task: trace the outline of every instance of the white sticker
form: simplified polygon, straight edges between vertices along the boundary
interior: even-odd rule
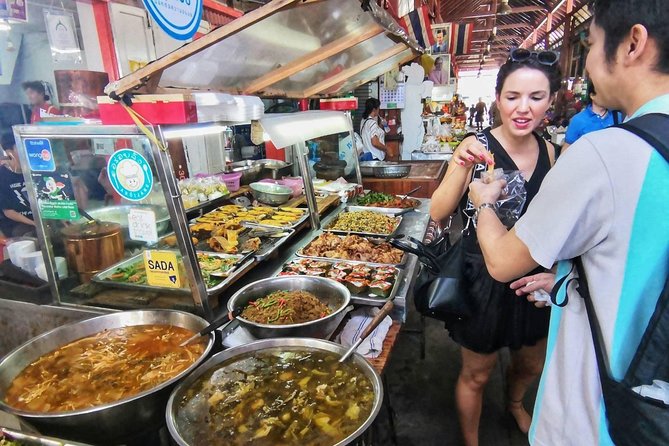
[[[156,243],[158,238],[155,213],[150,210],[131,209],[128,216],[129,228],[129,233],[131,240],[140,241],[148,243]]]
[[[115,150],[114,140],[110,139],[92,139],[93,148],[93,152],[95,155],[112,156]]]

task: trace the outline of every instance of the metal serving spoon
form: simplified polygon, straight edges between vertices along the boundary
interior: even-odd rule
[[[357,349],[362,343],[377,327],[380,323],[394,308],[394,304],[392,300],[389,300],[381,309],[365,329],[358,340],[351,346],[339,360],[339,363],[344,363]]]

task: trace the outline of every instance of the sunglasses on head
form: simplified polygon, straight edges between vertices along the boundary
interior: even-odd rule
[[[553,51],[546,51],[536,52],[528,50],[524,48],[516,48],[510,51],[509,59],[513,62],[524,62],[534,57],[540,64],[548,66],[552,66],[556,64],[559,59],[559,54]]]

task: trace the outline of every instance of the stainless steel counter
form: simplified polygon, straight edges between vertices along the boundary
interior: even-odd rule
[[[228,297],[242,287],[252,282],[278,274],[285,263],[295,256],[296,252],[305,246],[315,237],[323,232],[322,230],[314,230],[307,228],[295,235],[294,241],[289,241],[282,250],[276,253],[273,257],[258,265],[232,286],[228,290],[221,298],[222,300],[217,312],[221,314],[227,311],[225,306]],[[405,254],[409,257],[402,269],[401,282],[395,298],[395,304],[396,308],[393,314],[393,318],[404,322],[406,318],[406,311],[407,299],[411,297],[411,293],[417,270],[418,263],[416,257],[411,254]],[[421,199],[422,205],[414,212],[405,214],[397,234],[406,234],[422,240],[429,223],[429,213],[430,199]],[[328,225],[346,206],[342,204],[321,220],[322,226]]]

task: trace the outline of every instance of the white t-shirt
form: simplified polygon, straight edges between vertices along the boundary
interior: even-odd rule
[[[371,152],[374,158],[380,160],[384,160],[386,154],[372,145],[372,137],[377,136],[382,144],[385,144],[385,132],[378,124],[377,120],[374,118],[367,118],[362,121],[361,126],[361,135],[364,146],[364,152]]]
[[[558,260],[558,279],[564,276],[572,269],[569,260],[582,255],[594,306],[601,328],[612,374],[618,381],[623,378],[654,310],[669,270],[669,165],[659,153],[638,137],[621,129],[611,128],[584,135],[557,162],[546,177],[539,192],[515,226],[516,233],[528,248],[535,261],[548,269]],[[578,446],[613,445],[607,430],[598,372],[585,305],[572,285],[566,294],[563,288],[558,297],[558,303],[568,296],[567,305],[552,307],[545,366],[538,391],[530,437],[530,444],[544,446]],[[643,113],[656,112],[669,113],[669,94],[644,106]]]

